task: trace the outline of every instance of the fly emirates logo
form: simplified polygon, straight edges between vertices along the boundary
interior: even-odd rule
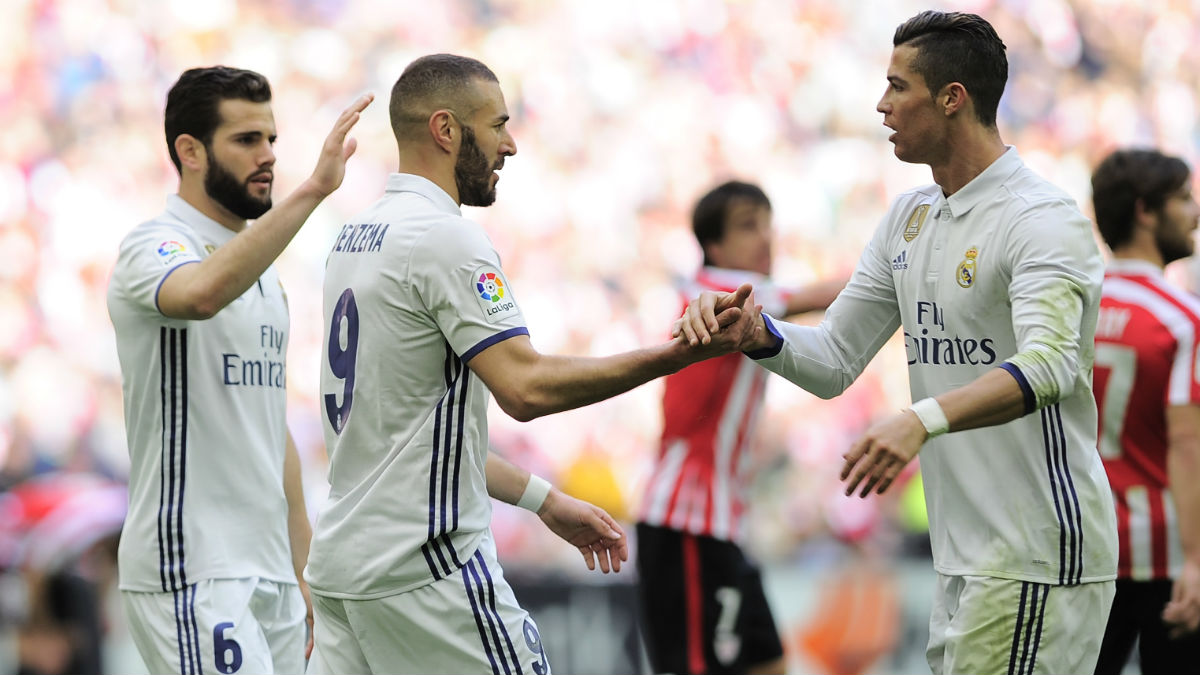
[[[990,365],[996,362],[997,357],[994,347],[994,342],[991,338],[965,337],[956,334],[948,336],[945,326],[944,310],[934,302],[918,301],[916,305],[916,327],[904,331],[905,346],[909,365]]]
[[[270,325],[260,325],[259,337],[263,353],[263,358],[246,358],[237,353],[222,353],[223,380],[226,386],[236,386],[281,388],[285,387],[285,375],[286,367],[283,358],[283,350],[286,336],[284,330]]]

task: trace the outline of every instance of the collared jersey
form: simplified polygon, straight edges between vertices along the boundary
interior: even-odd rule
[[[769,373],[741,354],[735,353],[698,362],[664,378],[663,425],[658,457],[648,481],[639,519],[648,524],[729,541],[740,540],[749,478],[747,471],[754,433],[763,405],[763,396]],[[703,290],[732,291],[746,281],[754,284],[755,299],[768,313],[785,313],[787,294],[758,273],[741,270],[705,267],[681,289],[683,308]]]
[[[424,177],[393,173],[382,198],[341,230],[327,259],[324,292],[325,341],[320,376],[325,439],[330,458],[330,493],[317,518],[306,574],[314,593],[343,598],[374,598],[402,592],[451,575],[471,558],[490,523],[491,507],[486,482],[488,388],[466,367],[472,357],[493,344],[528,331],[493,246],[481,226],[463,217],[450,196]]]
[[[1116,532],[1111,495],[1096,445],[1096,408],[1091,389],[1093,341],[1103,267],[1090,224],[1067,195],[1030,171],[1012,148],[948,199],[936,184],[913,190],[896,198],[863,254],[851,281],[816,327],[770,324],[785,340],[778,353],[760,363],[821,395],[834,396],[851,383],[898,326],[902,326],[913,400],[934,396],[969,383],[996,367],[1003,367],[1021,384],[1029,414],[1005,424],[947,434],[926,442],[918,456],[924,483],[935,569],[946,575],[982,575],[1053,584],[1068,584],[1114,579],[1116,568]]]
[[[133,229],[122,242],[107,294],[108,311],[114,326],[122,375],[124,408],[130,458],[129,509],[119,545],[120,588],[133,591],[172,591],[201,580],[253,577],[296,584],[291,558],[283,480],[286,431],[285,369],[289,322],[286,297],[273,266],[239,298],[208,319],[192,321],[168,318],[159,311],[156,298],[163,280],[179,266],[201,261],[236,235],[172,194],[164,214]]]
[[[1099,407],[1099,445],[1115,499],[1119,540],[1119,577],[1141,581],[1174,578],[1182,569],[1183,557],[1175,508],[1168,486],[1167,459],[1168,447],[1165,411],[1168,406],[1200,405],[1200,376],[1197,353],[1200,330],[1200,300],[1166,283],[1159,267],[1146,261],[1113,259],[1106,272],[1096,335],[1095,390]]]

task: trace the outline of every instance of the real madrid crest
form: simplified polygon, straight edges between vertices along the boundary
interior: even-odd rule
[[[908,220],[902,236],[906,242],[911,242],[919,233],[923,225],[925,219],[930,209],[930,205],[926,204],[921,204],[914,209]]]
[[[978,255],[978,251],[977,247],[972,246],[965,252],[965,259],[958,266],[956,274],[956,279],[959,285],[964,288],[970,288],[975,280],[976,268],[976,259]]]

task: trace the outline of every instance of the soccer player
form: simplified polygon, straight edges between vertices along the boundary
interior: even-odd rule
[[[509,115],[496,75],[478,60],[440,53],[416,59],[399,77],[391,93],[390,115],[399,150],[399,172],[389,177],[385,196],[345,227],[329,252],[324,289],[327,357],[321,373],[331,490],[317,521],[306,575],[314,594],[316,642],[309,673],[548,673],[549,668],[536,625],[516,601],[498,563],[490,529],[490,496],[535,511],[550,529],[580,550],[589,569],[618,570],[627,556],[627,538],[607,512],[565,494],[488,451],[487,412],[490,391],[506,413],[521,421],[603,400],[703,358],[733,351],[754,312],[747,285],[738,290],[746,307],[727,315],[729,338],[694,349],[682,340],[604,358],[547,356],[533,349],[516,295],[483,228],[461,215],[460,205],[487,206],[494,202],[499,169],[518,149],[506,125]]]
[[[268,80],[256,72],[213,66],[185,71],[169,92],[165,112],[166,146],[180,176],[179,194],[168,197],[165,213],[133,229],[123,240],[108,289],[107,304],[116,333],[130,458],[129,510],[119,544],[119,584],[137,648],[151,673],[250,672],[298,673],[304,669],[307,601],[300,576],[307,554],[310,531],[302,493],[298,454],[286,425],[285,366],[289,319],[286,297],[272,264],[315,207],[340,184],[356,142],[345,137],[371,98],[363,96],[342,113],[326,139],[314,173],[287,198],[271,207],[275,130]]]
[[[913,406],[872,424],[847,452],[842,472],[848,494],[886,491],[900,471],[921,450],[936,582],[927,655],[933,673],[1089,673],[1094,668],[1115,586],[1117,545],[1112,497],[1096,445],[1096,409],[1090,386],[1093,343],[1104,266],[1089,223],[1066,194],[1033,173],[1000,138],[995,117],[1007,76],[1005,46],[987,21],[971,13],[926,11],[899,25],[887,74],[888,85],[877,107],[899,160],[930,165],[935,184],[907,191],[895,199],[861,258],[851,280],[817,327],[796,326],[760,317],[765,330],[743,345],[760,364],[818,395],[832,397],[845,390],[897,328],[903,326]],[[704,341],[717,327],[712,315],[738,300],[731,296],[705,293],[676,325],[691,340]]]
[[[1200,212],[1191,190],[1191,172],[1183,160],[1152,150],[1117,150],[1103,160],[1092,175],[1093,200],[1098,230],[1113,253],[1103,283],[1095,347],[1095,389],[1099,411],[1099,447],[1115,497],[1119,539],[1118,576],[1116,594],[1095,673],[1121,673],[1138,639],[1141,673],[1193,672],[1200,663],[1200,637],[1194,632],[1200,623],[1200,451],[1200,374],[1197,350],[1200,346],[1200,300],[1163,280],[1163,265],[1193,254],[1193,236]]]
[[[783,673],[786,669],[781,641],[764,594],[760,573],[739,547],[749,479],[749,459],[769,373],[738,353],[702,361],[664,378],[663,426],[659,455],[648,482],[637,527],[639,590],[645,640],[655,672],[692,673]],[[684,290],[684,304],[703,290],[734,291],[741,283],[753,283],[756,301],[772,314],[787,316],[827,307],[845,283],[844,279],[818,283],[804,288],[786,289],[768,282],[772,258],[772,209],[767,195],[756,185],[731,180],[712,189],[697,202],[692,219],[693,231],[703,251],[703,266]]]

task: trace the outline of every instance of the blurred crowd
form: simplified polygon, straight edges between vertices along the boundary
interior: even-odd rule
[[[843,0],[562,0],[456,0],[443,2],[342,0],[3,0],[0,44],[0,230],[0,495],[10,497],[33,482],[77,476],[119,488],[127,472],[119,371],[104,295],[119,240],[132,226],[157,214],[178,183],[163,140],[162,111],[167,89],[187,67],[220,63],[258,70],[271,80],[278,127],[275,196],[286,195],[308,172],[334,115],[363,90],[378,94],[354,132],[360,143],[343,187],[321,206],[277,264],[290,298],[289,423],[301,450],[311,513],[315,513],[327,489],[317,386],[322,327],[320,291],[325,256],[343,220],[375,199],[395,161],[386,103],[391,85],[407,63],[420,54],[445,51],[478,57],[496,70],[505,93],[520,154],[506,162],[494,207],[464,210],[490,233],[540,351],[601,356],[663,340],[680,307],[676,288],[701,262],[688,222],[693,201],[716,182],[734,178],[761,183],[773,201],[777,233],[775,279],[793,285],[850,272],[892,194],[931,179],[926,168],[896,161],[877,111],[895,26],[928,5],[912,0],[872,4]],[[1035,169],[1067,190],[1088,211],[1090,168],[1114,145],[1156,145],[1195,164],[1200,154],[1200,0],[951,0],[939,8],[975,11],[991,21],[1008,46],[1011,78],[998,116],[1001,134]],[[894,339],[845,395],[825,402],[780,381],[771,384],[763,430],[750,549],[771,562],[845,548],[892,554],[923,531],[919,484],[888,499],[861,501],[840,497],[840,455],[872,418],[909,402],[903,344]],[[630,522],[657,442],[661,385],[652,383],[610,401],[521,425],[496,410],[491,420],[495,450]],[[513,509],[498,507],[494,526],[505,566],[574,575],[582,569],[575,554]],[[29,570],[64,569],[105,542],[101,536],[58,553],[29,554],[36,518],[0,515],[11,552],[0,564]]]

